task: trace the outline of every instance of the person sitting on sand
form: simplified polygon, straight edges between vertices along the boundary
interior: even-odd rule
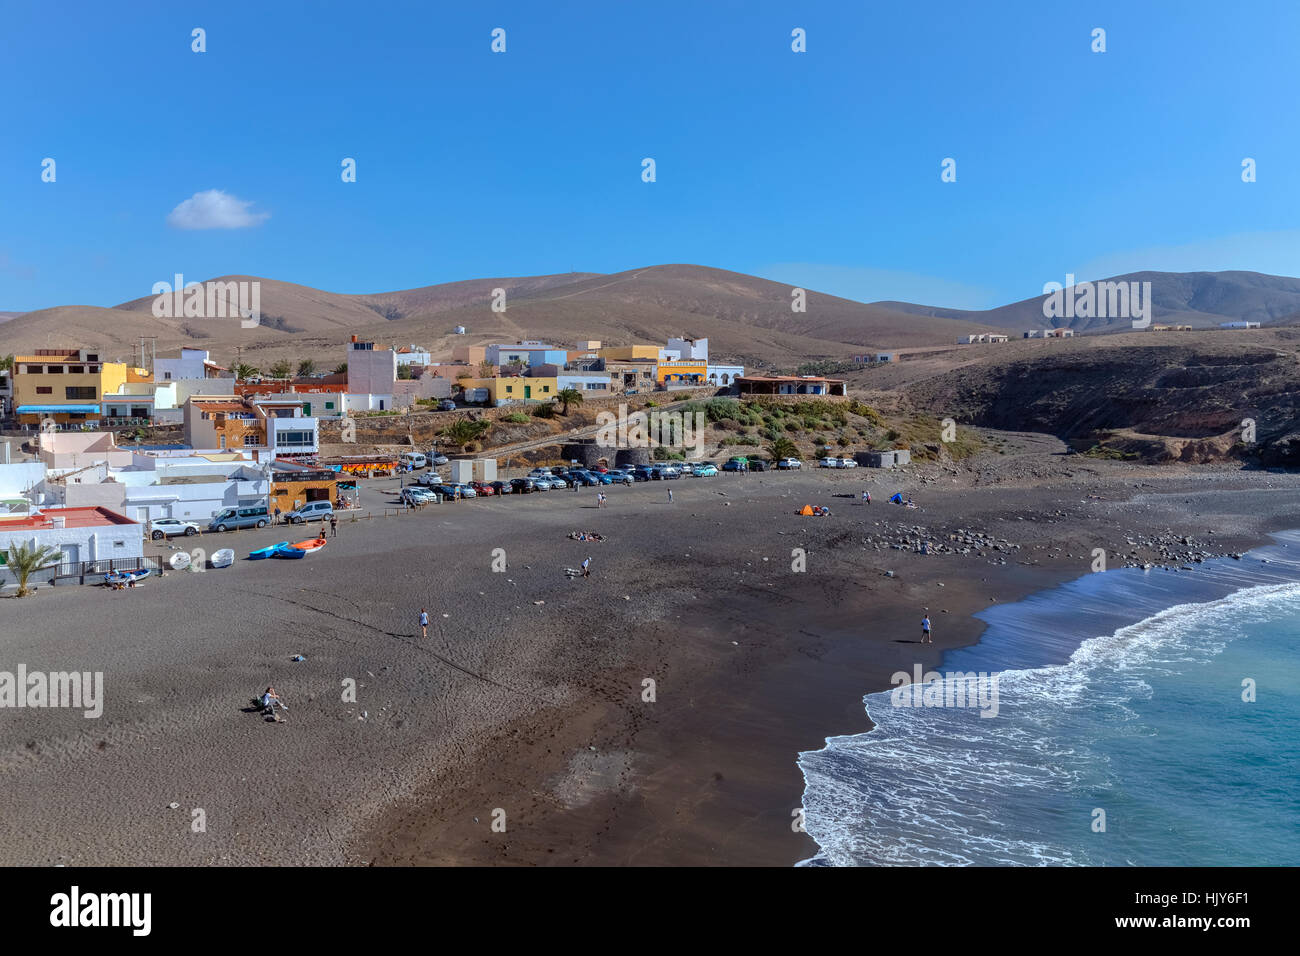
[[[283,710],[287,710],[287,706],[279,696],[273,686],[268,686],[266,690],[261,696],[261,702],[265,713],[272,717],[277,719],[274,708],[278,705]]]

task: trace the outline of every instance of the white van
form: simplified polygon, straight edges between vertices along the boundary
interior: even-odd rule
[[[421,469],[427,467],[429,463],[427,458],[424,454],[417,452],[408,452],[402,454],[400,460],[403,466],[409,465],[413,469]]]

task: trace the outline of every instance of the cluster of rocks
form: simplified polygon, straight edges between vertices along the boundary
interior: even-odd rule
[[[864,540],[865,544],[874,546],[876,550],[888,549],[922,554],[943,554],[972,555],[978,558],[987,558],[992,564],[1007,564],[1006,557],[1020,550],[1021,546],[1004,538],[999,538],[982,531],[960,528],[948,534],[945,540],[922,526],[890,525],[886,523],[878,536],[869,535]]]
[[[1186,570],[1211,558],[1230,557],[1239,561],[1243,555],[1239,552],[1213,551],[1206,547],[1206,543],[1198,541],[1190,537],[1167,531],[1159,534],[1143,535],[1139,534],[1126,537],[1125,542],[1130,548],[1123,556],[1126,567],[1134,567],[1146,570],[1155,567],[1170,569],[1182,568]]]

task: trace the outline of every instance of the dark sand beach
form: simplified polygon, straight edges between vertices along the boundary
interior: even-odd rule
[[[815,844],[791,826],[803,787],[795,756],[831,735],[866,731],[862,694],[888,686],[890,673],[936,664],[945,649],[976,641],[983,626],[972,613],[1090,572],[1094,547],[1127,554],[1131,536],[1155,537],[1218,554],[1244,551],[1275,529],[1294,526],[1300,476],[1224,469],[1156,468],[1062,456],[1052,440],[1023,436],[1018,455],[955,466],[921,465],[902,473],[814,471],[677,480],[671,505],[663,482],[608,489],[610,506],[597,511],[593,490],[436,505],[405,516],[341,522],[337,539],[302,561],[245,562],[247,550],[304,534],[271,530],[201,538],[199,547],[234,547],[241,558],[229,569],[169,574],[130,592],[44,587],[34,598],[0,600],[0,669],[103,670],[107,704],[97,721],[63,710],[12,710],[0,721],[0,772],[9,824],[0,844],[4,864],[674,864],[788,865],[813,855]],[[974,531],[1009,544],[927,555],[892,548],[917,526],[932,540]],[[245,709],[269,682],[290,702],[287,721],[273,725]],[[374,482],[362,492],[366,507],[381,506],[394,482]],[[591,555],[592,577],[570,581],[561,570]],[[828,519],[795,515],[806,501],[831,506]],[[914,511],[884,503],[895,489],[915,496]],[[936,643],[921,646],[919,620],[928,608]],[[605,541],[580,544],[566,534],[596,529]],[[505,549],[507,571],[491,571],[495,548]],[[430,611],[429,638],[419,638],[420,607]],[[795,548],[806,550],[806,572],[791,570]],[[340,700],[347,680],[357,684],[356,703]],[[877,499],[868,507],[855,499],[864,487]],[[190,824],[202,808],[206,831]],[[1140,559],[1161,560],[1143,543]]]

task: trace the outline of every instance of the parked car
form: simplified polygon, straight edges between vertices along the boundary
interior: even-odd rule
[[[846,457],[841,457],[838,459],[840,468],[857,468],[858,465],[855,459]]]
[[[177,535],[191,536],[200,532],[200,526],[195,522],[172,518],[156,518],[149,522],[151,538],[156,540]]]
[[[747,469],[745,463],[732,458],[722,466],[722,471],[731,472],[743,472]]]
[[[537,489],[533,480],[529,478],[515,478],[510,480],[510,484],[514,492],[524,494],[535,492]]]
[[[430,464],[434,466],[440,466],[448,464],[449,460],[447,456],[440,453],[429,455]]]
[[[436,491],[417,486],[410,486],[402,490],[400,498],[403,502],[412,505],[419,505],[438,501],[440,497]]]
[[[493,496],[497,493],[491,484],[477,481],[472,481],[468,484],[480,497]]]
[[[454,411],[457,407],[454,401],[450,399],[442,399],[438,404],[438,409],[442,411]]]
[[[839,458],[835,457],[827,457],[819,460],[818,465],[822,468],[837,468],[841,467]]]
[[[547,491],[555,489],[557,486],[551,476],[529,476],[538,491]]]
[[[748,461],[748,470],[756,472],[765,472],[771,470],[772,466],[767,460],[756,458],[750,458]]]
[[[313,501],[306,504],[284,516],[289,523],[301,524],[308,521],[319,521],[323,518],[328,519],[333,513],[332,503],[328,501]]]
[[[565,478],[571,483],[575,482],[582,486],[594,486],[601,483],[591,474],[584,471],[572,471],[565,474]]]
[[[424,454],[416,452],[406,452],[401,455],[400,460],[403,466],[408,466],[412,469],[421,469],[427,467],[429,463],[428,459]]]
[[[718,471],[716,467],[710,464],[699,464],[693,468],[691,474],[695,477],[714,477],[718,475]]]
[[[536,478],[550,478],[553,474],[552,469],[539,467],[530,471],[527,477]]]
[[[431,487],[444,483],[444,479],[436,471],[429,471],[416,478],[416,484],[424,486]]]
[[[514,489],[510,482],[500,480],[489,483],[497,495],[502,495],[514,493]]]
[[[222,532],[232,529],[265,527],[269,522],[269,515],[266,506],[258,507],[234,508],[226,508],[216,514],[208,524],[207,531]]]
[[[461,499],[470,499],[478,497],[475,489],[468,484],[462,483],[450,483],[454,493],[458,491]]]
[[[652,469],[647,466],[638,466],[632,473],[633,481],[649,481],[653,479]]]
[[[607,473],[613,484],[631,485],[635,482],[633,478],[630,474],[619,471],[617,472],[611,472]]]
[[[605,472],[589,472],[592,478],[596,480],[599,485],[609,485],[613,483],[612,478]]]
[[[776,467],[780,470],[784,470],[801,469],[802,465],[802,461],[796,458],[783,458],[778,461]]]
[[[549,476],[548,480],[551,481],[555,488],[568,488],[571,483],[564,474],[553,474]]]

